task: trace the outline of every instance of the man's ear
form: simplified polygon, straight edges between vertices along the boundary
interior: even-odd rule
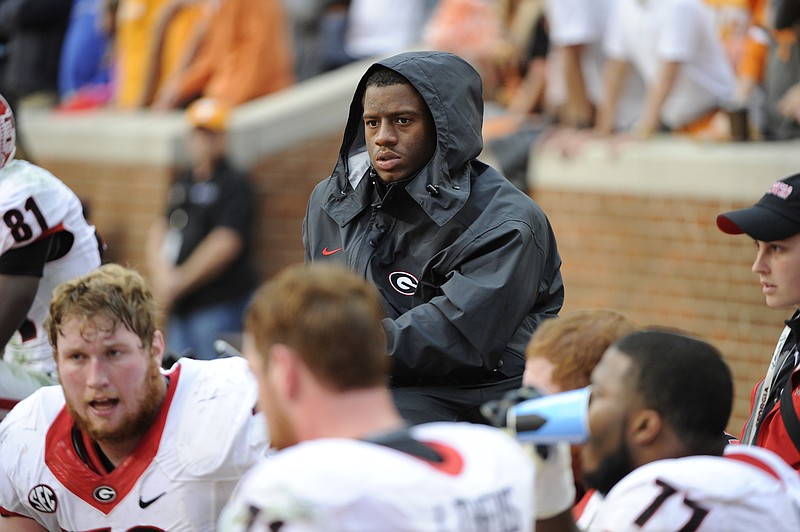
[[[155,360],[158,366],[161,367],[166,346],[165,340],[163,335],[161,331],[156,330],[153,335],[150,348],[151,355]]]
[[[633,445],[640,448],[652,445],[658,438],[661,434],[663,429],[663,420],[659,412],[653,409],[641,409],[632,415],[628,427],[628,434],[629,442]]]
[[[293,349],[284,344],[273,344],[270,348],[269,362],[271,378],[271,385],[275,387],[286,399],[293,399],[299,394],[301,387],[301,362]]]

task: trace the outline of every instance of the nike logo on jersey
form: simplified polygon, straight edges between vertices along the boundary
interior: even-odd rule
[[[328,256],[336,253],[342,250],[342,247],[337,248],[332,250],[329,250],[327,246],[322,250],[322,255],[324,256]]]
[[[164,495],[167,493],[165,492],[148,501],[143,500],[140,495],[139,501],[139,505],[141,509],[144,509],[148,507],[159,499]]]

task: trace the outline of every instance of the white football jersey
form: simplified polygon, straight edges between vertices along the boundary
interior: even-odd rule
[[[0,257],[11,250],[22,248],[50,235],[61,232],[69,232],[74,239],[68,251],[61,257],[46,263],[35,298],[23,326],[24,334],[19,331],[15,332],[5,349],[5,360],[27,365],[35,369],[49,373],[56,372],[52,348],[42,327],[48,314],[53,289],[60,283],[86,273],[100,265],[101,261],[94,227],[86,223],[80,201],[73,191],[49,172],[26,161],[15,160],[0,170]]]
[[[321,439],[301,443],[273,455],[251,470],[237,488],[220,521],[219,531],[275,531],[288,532],[311,531],[341,532],[348,531],[409,531],[454,532],[531,531],[534,523],[532,503],[534,480],[533,464],[517,442],[500,430],[485,426],[465,423],[430,423],[410,428],[411,436],[436,450],[443,460],[437,463],[381,444],[351,439]]]
[[[42,372],[35,371],[27,367],[15,364],[11,364],[0,359],[0,421],[2,421],[6,414],[21,400],[28,396],[40,387],[56,384],[55,380]]]
[[[638,468],[621,480],[608,494],[589,527],[589,531],[659,531],[674,530],[715,532],[800,530],[800,476],[779,457],[766,449],[737,445],[727,445],[724,457],[696,456],[655,461]]]
[[[66,410],[60,385],[42,388],[13,408],[0,427],[0,514],[29,516],[49,530],[122,532],[135,529],[173,532],[214,530],[220,512],[243,473],[265,454],[268,444],[263,416],[254,412],[257,394],[256,384],[242,358],[227,358],[211,361],[181,360],[168,374],[170,378],[167,396],[155,422],[133,453],[108,474],[98,474],[81,459],[73,442],[73,424]]]

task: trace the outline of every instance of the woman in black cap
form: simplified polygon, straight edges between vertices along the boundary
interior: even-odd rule
[[[792,317],[788,320],[775,348],[773,356],[765,377],[755,388],[752,395],[751,413],[741,435],[741,443],[765,447],[777,453],[796,469],[800,470],[800,385],[798,342],[800,338],[800,253],[800,173],[774,182],[758,202],[751,207],[721,214],[717,218],[717,226],[724,232],[730,234],[746,234],[755,240],[758,250],[751,270],[758,275],[768,308],[777,309],[795,309]]]

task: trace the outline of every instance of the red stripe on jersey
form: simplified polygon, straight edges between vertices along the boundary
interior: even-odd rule
[[[51,235],[64,231],[64,226],[63,222],[54,227],[49,228],[42,232],[41,236],[37,240],[43,239]]]
[[[98,453],[95,447],[94,442],[88,434],[83,431],[80,431],[80,435],[87,456],[85,457],[88,463],[87,465],[95,471],[103,475],[107,475],[108,471]]]
[[[8,399],[0,398],[0,409],[9,410],[11,410],[19,401],[20,400],[12,399]]]
[[[424,460],[428,463],[440,471],[454,476],[459,474],[463,471],[464,463],[463,458],[457,450],[449,446],[434,442],[427,442],[424,443],[436,452],[443,459],[439,462]]]
[[[170,374],[169,385],[159,413],[150,428],[134,450],[132,454],[127,457],[112,471],[105,475],[98,474],[81,460],[72,442],[71,433],[74,423],[65,406],[57,416],[48,431],[46,439],[45,456],[46,465],[63,486],[78,497],[107,515],[127,496],[141,476],[150,465],[158,450],[172,399],[179,379],[180,364]],[[102,501],[95,498],[94,494],[98,489],[113,490],[116,496],[110,500]]]
[[[581,517],[587,506],[590,500],[596,492],[596,489],[591,488],[586,491],[581,499],[573,506],[572,510],[572,514],[575,521],[577,521]]]
[[[767,464],[759,459],[751,455],[727,452],[724,456],[726,458],[743,462],[760,469],[779,481],[782,481],[781,477]]]

